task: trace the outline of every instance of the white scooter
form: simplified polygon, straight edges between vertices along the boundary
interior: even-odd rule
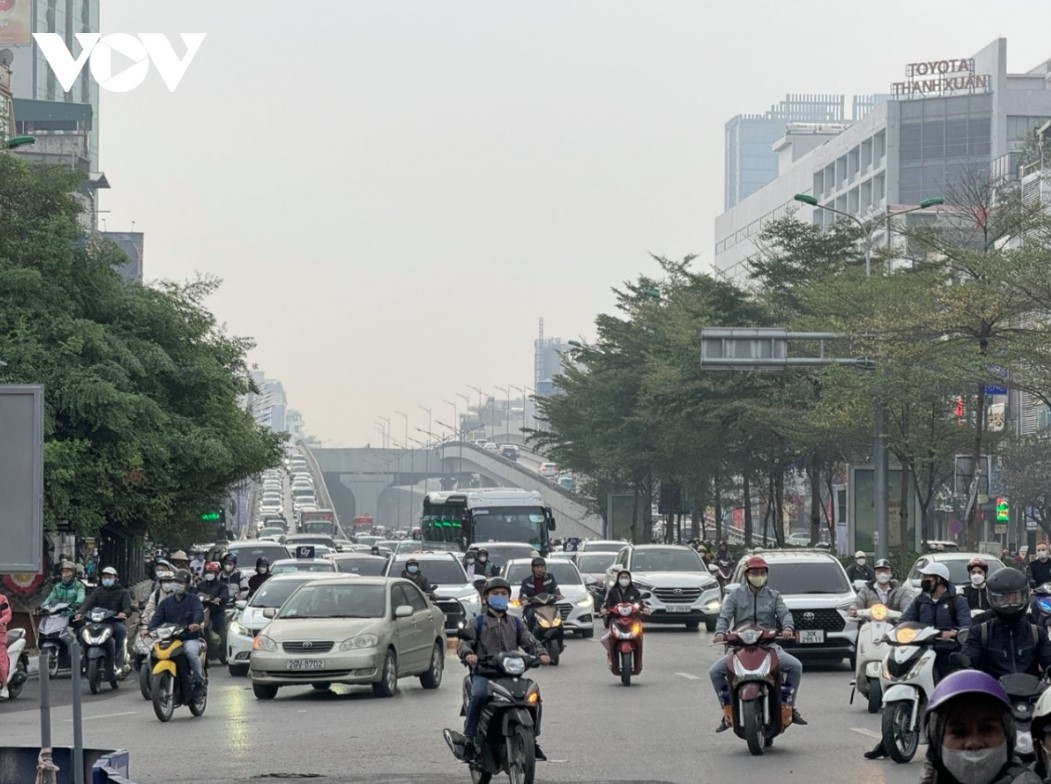
[[[941,631],[934,627],[914,622],[904,622],[886,632],[886,641],[890,647],[881,667],[880,680],[883,693],[882,740],[885,750],[895,762],[903,764],[910,762],[917,750],[925,705],[934,689],[935,643],[940,640]]]
[[[29,659],[25,649],[27,643],[24,630],[20,628],[8,629],[7,636],[6,654],[9,662],[8,673],[8,689],[9,699],[15,699],[19,696],[28,677]]]
[[[889,649],[885,638],[887,633],[901,616],[901,612],[888,609],[884,604],[876,604],[867,609],[858,610],[853,619],[863,624],[859,629],[856,646],[855,678],[850,701],[852,705],[855,692],[859,692],[867,698],[867,709],[870,714],[879,713],[883,703],[883,690],[880,677],[883,661]]]

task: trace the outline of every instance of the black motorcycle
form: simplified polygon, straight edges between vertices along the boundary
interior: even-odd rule
[[[1033,591],[1030,606],[1031,617],[1031,622],[1051,631],[1051,583],[1046,583],[1036,587]]]
[[[557,666],[559,662],[559,657],[564,648],[564,628],[562,624],[562,617],[554,595],[546,593],[541,593],[526,600],[525,604],[533,608],[532,619],[530,631],[544,647],[551,659],[551,664]]]
[[[55,678],[61,670],[68,670],[71,666],[71,658],[65,635],[70,620],[69,603],[46,604],[37,609],[37,614],[42,616],[38,626],[38,644],[40,652],[46,655],[48,674],[50,678]]]
[[[114,634],[114,624],[123,623],[112,610],[97,607],[90,610],[79,631],[79,636],[83,650],[87,679],[92,694],[99,694],[103,677],[108,680],[112,689],[118,689],[117,673],[115,667],[117,653]]]
[[[1031,723],[1034,706],[1048,686],[1047,682],[1027,673],[1015,673],[999,677],[999,682],[1007,694],[1010,701],[1016,729],[1016,739],[1015,752],[1025,765],[1029,765],[1035,760],[1034,743],[1031,734]]]
[[[537,684],[523,675],[527,670],[541,665],[539,658],[518,652],[506,652],[478,660],[476,673],[488,679],[489,696],[482,711],[474,744],[477,752],[473,760],[465,759],[465,739],[462,734],[448,729],[444,730],[444,737],[456,759],[469,762],[473,784],[488,784],[494,775],[506,772],[512,784],[533,784],[535,773],[535,728],[539,720],[540,696]],[[470,675],[464,679],[463,696],[463,711],[464,715],[470,698],[471,680]]]

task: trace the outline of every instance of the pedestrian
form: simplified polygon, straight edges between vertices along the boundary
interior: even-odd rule
[[[9,694],[7,685],[10,674],[8,656],[6,651],[7,639],[7,629],[13,617],[12,609],[5,595],[0,594],[0,699],[9,699]]]

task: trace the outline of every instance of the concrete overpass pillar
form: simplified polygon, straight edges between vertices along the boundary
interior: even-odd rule
[[[371,514],[375,519],[380,520],[379,500],[380,495],[390,484],[390,477],[381,475],[340,475],[339,480],[340,484],[350,490],[355,500],[355,515]]]

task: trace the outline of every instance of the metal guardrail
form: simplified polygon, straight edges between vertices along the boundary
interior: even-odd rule
[[[306,458],[315,481],[315,487],[319,493],[319,499],[322,503],[322,508],[332,510],[336,523],[336,530],[339,535],[337,538],[349,539],[342,526],[325,482],[324,477],[316,458],[306,444],[301,441],[296,444]]]

